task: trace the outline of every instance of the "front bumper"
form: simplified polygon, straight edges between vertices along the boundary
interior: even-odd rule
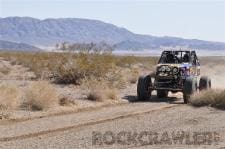
[[[148,88],[151,90],[162,90],[173,91],[180,92],[178,91],[183,91],[183,89],[179,88],[174,88],[164,87],[160,87],[152,86]]]
[[[151,90],[160,90],[175,91],[182,91],[183,89],[183,80],[180,78],[175,79],[174,77],[170,78],[171,77],[156,77],[154,81],[153,86],[150,87]]]

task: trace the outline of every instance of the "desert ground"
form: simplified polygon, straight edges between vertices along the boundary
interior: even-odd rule
[[[221,148],[225,148],[225,114],[224,109],[225,69],[225,57],[200,57],[201,69],[201,74],[210,76],[212,79],[212,87],[214,90],[202,97],[210,102],[215,98],[219,98],[223,102],[219,106],[214,104],[203,104],[196,107],[191,104],[183,104],[182,93],[170,94],[168,98],[158,99],[153,91],[152,99],[147,101],[137,101],[136,94],[137,79],[139,75],[149,74],[154,71],[154,67],[157,62],[158,57],[121,57],[116,59],[109,57],[100,60],[105,62],[100,70],[98,65],[90,65],[86,60],[77,58],[82,62],[79,66],[84,72],[78,73],[78,69],[74,68],[74,64],[65,63],[58,66],[67,66],[69,69],[63,67],[63,70],[56,68],[59,61],[54,61],[55,58],[45,54],[46,59],[40,59],[38,54],[33,57],[30,55],[6,53],[0,53],[0,77],[1,83],[0,90],[1,94],[0,105],[1,109],[0,130],[0,148],[91,148]],[[92,71],[87,73],[91,68],[97,68]],[[71,76],[71,72],[76,72],[76,75]],[[52,63],[46,62],[49,58]],[[61,58],[67,58],[69,57],[58,56]],[[84,61],[88,65],[83,65]],[[76,78],[82,78],[80,81]],[[99,57],[95,61],[98,62]],[[85,74],[84,77],[80,74]]]

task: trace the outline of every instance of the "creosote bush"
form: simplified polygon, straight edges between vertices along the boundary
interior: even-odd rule
[[[106,78],[107,74],[112,71],[115,67],[114,61],[112,56],[111,55],[103,54],[100,55],[96,54],[85,54],[81,53],[77,55],[76,54],[76,58],[72,58],[72,57],[69,58],[65,61],[61,61],[61,63],[58,63],[53,71],[53,73],[55,77],[56,82],[65,83],[71,83],[80,84],[80,81],[85,78],[89,78],[93,77],[98,78]]]

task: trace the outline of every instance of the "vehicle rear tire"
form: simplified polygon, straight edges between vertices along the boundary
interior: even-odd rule
[[[207,90],[211,88],[211,79],[210,78],[206,76],[202,76],[200,79],[199,84],[199,89],[200,91],[205,90]]]
[[[148,88],[153,85],[152,84],[152,83],[150,75],[146,75],[148,76],[143,76],[139,77],[137,87],[137,99],[140,100],[145,100],[150,99],[151,95],[151,90]]]
[[[157,90],[157,97],[160,98],[164,98],[168,97],[168,91],[164,90]]]
[[[189,103],[191,95],[195,92],[197,91],[197,79],[195,78],[187,78],[185,81],[183,91],[183,96],[184,102],[185,104]]]

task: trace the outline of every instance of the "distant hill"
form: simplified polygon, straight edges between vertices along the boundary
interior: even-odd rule
[[[225,50],[225,43],[221,42],[215,42],[205,41],[193,39],[193,40],[171,37],[158,37],[147,35],[134,34],[126,29],[118,27],[114,25],[95,20],[81,19],[73,18],[53,19],[49,19],[41,20],[33,18],[27,17],[8,17],[6,18],[0,18],[0,40],[4,40],[8,41],[25,43],[37,46],[52,46],[58,43],[66,41],[67,42],[77,43],[81,42],[99,42],[104,41],[112,45],[117,49],[128,50],[155,49],[159,49],[161,47],[176,47],[178,46],[196,49],[219,50]]]
[[[38,48],[27,44],[22,43],[18,43],[6,41],[0,40],[0,50],[17,51],[38,51],[42,50]]]

